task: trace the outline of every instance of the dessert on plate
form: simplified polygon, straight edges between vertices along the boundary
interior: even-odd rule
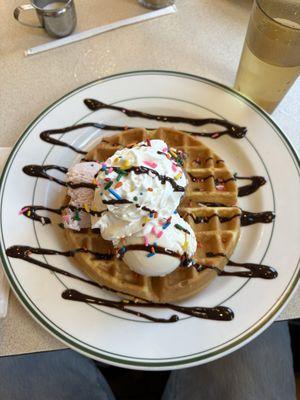
[[[219,270],[223,269],[234,250],[239,236],[241,218],[234,218],[237,214],[237,186],[234,178],[223,160],[199,140],[186,133],[167,128],[149,131],[139,127],[105,138],[87,154],[84,160],[70,168],[67,175],[70,183],[65,201],[66,205],[62,218],[68,240],[73,248],[88,248],[90,252],[79,252],[75,255],[79,267],[96,282],[123,294],[159,303],[178,301],[194,295],[210,283]],[[101,259],[94,256],[92,252],[103,254]]]

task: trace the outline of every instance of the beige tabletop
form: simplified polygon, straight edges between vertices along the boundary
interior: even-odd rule
[[[50,40],[43,30],[24,27],[16,22],[12,16],[14,7],[22,0],[10,0],[0,4],[1,23],[0,28],[0,118],[1,122],[0,139],[0,146],[12,146],[24,129],[43,109],[66,93],[85,83],[107,75],[130,70],[151,69],[163,69],[187,72],[203,76],[232,86],[235,76],[247,26],[252,0],[177,0],[177,13],[157,19],[126,27],[57,49],[29,57],[24,57],[24,51],[30,47],[37,46]],[[8,355],[64,348],[63,344],[51,336],[34,321],[11,294],[7,319],[0,321],[0,355]],[[77,31],[80,31],[146,12],[135,0],[76,0],[78,19]],[[274,119],[282,128],[298,151],[300,147],[300,80],[297,81],[273,115]],[[280,318],[286,319],[300,317],[300,292],[298,291]]]

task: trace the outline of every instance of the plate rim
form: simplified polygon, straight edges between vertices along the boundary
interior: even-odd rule
[[[145,362],[145,359],[140,361],[135,361],[127,357],[127,360],[116,356],[111,356],[104,354],[100,351],[96,352],[77,343],[64,336],[59,329],[52,326],[39,314],[23,295],[10,275],[10,268],[7,264],[6,256],[1,241],[0,246],[0,253],[3,265],[3,269],[11,287],[24,308],[41,326],[65,344],[70,347],[83,354],[114,365],[124,366],[128,368],[156,370],[169,369],[169,367],[180,368],[198,364],[202,361],[208,359],[211,361],[221,353],[225,355],[247,343],[268,327],[284,307],[297,288],[300,279],[299,260],[294,273],[281,296],[268,312],[249,329],[245,333],[241,333],[238,338],[229,344],[203,355],[197,357],[197,354],[188,358],[171,361],[162,361],[155,359],[151,362]],[[269,124],[278,135],[289,153],[299,174],[300,164],[299,157],[294,147],[281,129],[273,119],[261,108],[242,94],[227,86],[216,81],[193,74],[182,72],[166,70],[144,69],[146,70],[136,70],[109,75],[84,84],[69,92],[55,101],[47,107],[28,125],[14,145],[3,169],[0,180],[0,194],[3,194],[5,186],[5,178],[16,154],[22,143],[28,136],[33,128],[37,124],[55,107],[68,98],[85,89],[93,86],[104,81],[108,81],[114,78],[149,74],[182,77],[206,83],[212,86],[219,88],[232,95],[240,99],[247,104]],[[1,234],[3,231],[2,224],[0,224]]]

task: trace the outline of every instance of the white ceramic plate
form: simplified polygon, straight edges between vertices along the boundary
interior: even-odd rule
[[[90,357],[112,364],[135,369],[175,369],[204,363],[223,356],[247,343],[265,329],[282,309],[295,288],[299,277],[299,200],[300,196],[299,175],[299,162],[288,140],[267,114],[249,101],[223,85],[192,75],[160,71],[140,71],[111,76],[88,84],[68,94],[45,110],[25,131],[15,146],[4,170],[1,187],[1,240],[3,265],[11,285],[19,299],[35,319],[50,332],[69,346]],[[217,277],[206,290],[183,304],[210,306],[221,304],[231,307],[235,314],[234,320],[229,322],[204,320],[180,315],[180,321],[173,324],[157,324],[130,316],[119,311],[63,300],[61,294],[65,287],[75,288],[94,295],[109,296],[98,289],[70,278],[55,274],[18,259],[8,258],[5,254],[5,248],[15,244],[24,244],[62,250],[66,248],[62,230],[55,224],[45,226],[17,214],[23,205],[38,204],[59,207],[64,194],[62,187],[46,180],[29,177],[21,171],[26,164],[56,164],[68,167],[80,158],[70,149],[48,144],[40,140],[39,135],[41,131],[89,121],[101,122],[122,125],[156,127],[163,124],[157,122],[127,117],[119,112],[108,110],[90,112],[83,103],[84,98],[94,98],[112,104],[154,113],[196,117],[212,117],[225,118],[248,128],[246,137],[239,140],[224,136],[216,140],[205,138],[205,142],[224,158],[231,169],[242,176],[263,175],[268,182],[254,194],[240,198],[240,207],[250,211],[274,211],[277,216],[275,222],[270,224],[258,224],[242,228],[241,237],[233,257],[235,261],[250,261],[274,266],[279,274],[277,279],[269,280],[232,277]],[[85,150],[93,146],[103,133],[93,128],[86,128],[64,135],[64,140]],[[78,274],[74,260],[58,256],[37,257],[42,260]],[[153,310],[153,316],[170,316],[169,310]],[[178,124],[178,128],[191,130],[190,126]]]

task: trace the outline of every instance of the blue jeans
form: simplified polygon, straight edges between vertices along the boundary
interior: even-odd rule
[[[237,351],[216,361],[197,367],[173,371],[170,376],[163,395],[162,400],[296,400],[296,394],[288,327],[286,323],[275,323],[265,332],[249,344]],[[113,400],[114,396],[109,386],[95,365],[94,362],[70,350],[64,350],[52,352],[0,358],[0,400]]]

